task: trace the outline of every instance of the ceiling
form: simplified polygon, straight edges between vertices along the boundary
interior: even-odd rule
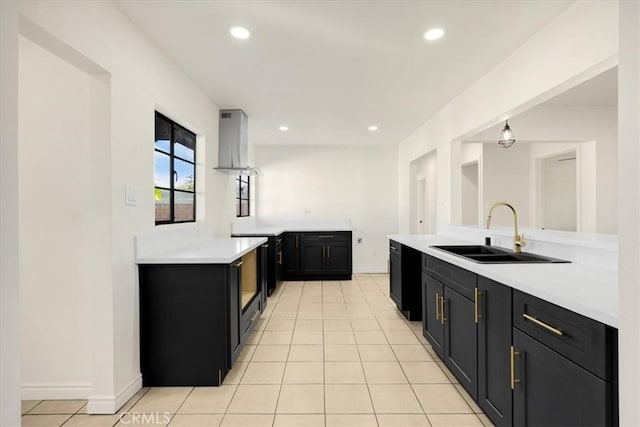
[[[542,105],[573,106],[612,106],[617,105],[618,97],[618,67],[614,67],[590,79],[575,87],[570,89],[547,101]]]
[[[321,145],[389,145],[399,143],[455,96],[505,58],[528,38],[574,2],[565,0],[529,1],[257,1],[115,0],[118,7],[145,33],[221,108],[243,108],[249,117],[249,140],[253,144],[312,146]],[[443,27],[447,32],[441,40],[429,43],[421,36],[431,27]],[[229,28],[240,24],[251,30],[251,39],[239,40],[230,37]],[[367,131],[368,125],[380,126],[377,132]],[[277,130],[282,124],[289,127],[288,133]]]

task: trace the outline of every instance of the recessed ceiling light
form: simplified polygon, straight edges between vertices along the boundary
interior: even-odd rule
[[[431,41],[440,39],[444,34],[445,33],[444,29],[440,28],[433,28],[424,33],[424,38],[427,40]]]
[[[232,36],[238,39],[246,39],[250,37],[250,33],[248,29],[244,27],[237,26],[230,28],[230,32]]]
[[[285,132],[289,130],[290,129],[286,126],[281,126],[280,125],[279,130]]]
[[[373,132],[378,130],[378,126],[374,125],[372,125],[368,127],[368,130]]]

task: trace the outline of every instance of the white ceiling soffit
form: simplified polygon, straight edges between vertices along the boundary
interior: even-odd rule
[[[509,118],[511,126],[518,139],[517,123],[525,122],[530,119],[530,113],[541,108],[550,107],[612,107],[617,106],[618,96],[618,67],[616,66],[608,70],[528,110]],[[475,142],[492,143],[497,141],[497,138],[504,126],[504,121],[497,124],[473,136],[466,139],[465,142]],[[519,142],[526,142],[524,139]]]
[[[252,144],[313,146],[318,145],[390,145],[399,143],[455,96],[505,58],[527,39],[573,3],[565,0],[531,1],[253,1],[117,0],[117,6],[173,60],[221,108],[242,108],[249,115],[249,138]],[[441,40],[433,42],[424,41],[423,32],[434,27],[443,27],[447,32]],[[246,41],[230,37],[229,28],[238,25],[245,26],[252,34]],[[378,125],[379,131],[368,131],[369,125]],[[282,125],[289,126],[287,133],[277,130]]]

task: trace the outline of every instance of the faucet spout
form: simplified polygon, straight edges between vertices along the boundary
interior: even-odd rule
[[[518,222],[518,217],[517,212],[514,206],[509,203],[505,201],[501,201],[494,203],[490,208],[486,220],[486,229],[490,228],[493,210],[499,206],[506,206],[512,211],[514,219],[514,252],[520,253],[522,248],[526,245],[526,241],[524,239],[524,235],[519,235]]]

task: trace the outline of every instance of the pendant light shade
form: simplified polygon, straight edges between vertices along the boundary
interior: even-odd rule
[[[516,140],[512,131],[508,124],[507,120],[503,129],[500,134],[499,141],[498,140],[499,145],[505,148],[508,148],[512,146],[516,141]]]

